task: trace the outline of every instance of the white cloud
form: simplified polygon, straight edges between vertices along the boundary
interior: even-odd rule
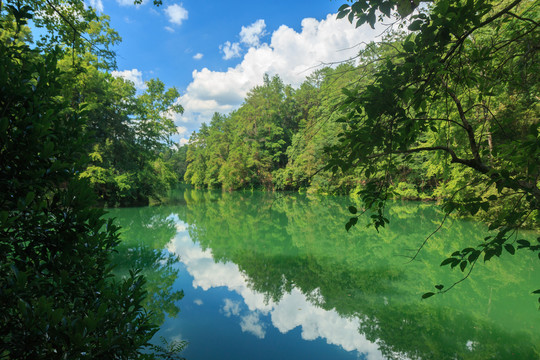
[[[346,20],[337,20],[335,14],[329,14],[326,19],[320,20],[309,18],[303,19],[300,33],[284,24],[272,33],[268,42],[261,43],[248,49],[239,64],[224,71],[216,71],[206,68],[192,71],[192,79],[180,101],[185,110],[184,114],[176,118],[177,122],[182,122],[191,129],[197,129],[202,122],[209,122],[214,112],[229,112],[239,107],[250,89],[261,84],[265,73],[272,75],[278,74],[285,83],[299,86],[312,71],[322,64],[347,60],[357,54],[361,43],[374,40],[376,35],[381,33],[380,29],[373,30],[368,26],[356,28]],[[243,33],[242,40],[256,44],[256,38],[260,42],[259,34],[264,34],[264,22],[260,20],[242,29]],[[224,58],[229,59],[235,56],[240,56],[241,48],[239,43],[228,42],[220,47],[225,54]]]
[[[181,135],[185,134],[188,130],[186,127],[182,126],[177,126],[177,128],[176,129],[178,134]]]
[[[89,0],[87,4],[98,12],[102,13],[104,11],[104,7],[102,1],[103,0]]]
[[[203,58],[203,54],[202,53],[198,53],[194,55],[193,58],[193,59],[198,60],[202,59]]]
[[[258,312],[251,312],[241,318],[241,322],[240,325],[243,332],[248,332],[254,335],[260,339],[263,339],[265,336],[265,331]]]
[[[175,31],[172,27],[168,26],[163,27],[169,32],[173,33]]]
[[[135,5],[133,0],[116,0],[117,3],[122,6],[131,6]]]
[[[184,20],[188,19],[188,11],[180,4],[174,4],[166,7],[164,10],[169,19],[170,22],[177,25],[181,25]]]
[[[258,46],[260,43],[260,38],[266,34],[265,30],[266,26],[265,21],[260,19],[252,24],[246,27],[242,26],[240,33],[241,42],[249,46]]]
[[[189,139],[185,138],[180,138],[179,143],[180,147],[181,146],[185,145],[189,143]]]
[[[110,72],[113,77],[118,77],[133,82],[137,90],[143,90],[147,87],[142,79],[142,72],[137,69],[131,69],[133,70],[114,71]]]
[[[200,299],[195,299],[194,302],[196,305],[201,306],[203,305],[203,301]]]
[[[220,50],[222,50],[224,54],[223,59],[228,60],[232,58],[239,57],[240,57],[241,48],[239,43],[231,43],[230,41],[226,41],[223,45],[220,45]]]
[[[240,313],[240,304],[242,304],[238,301],[234,301],[228,298],[224,300],[224,305],[222,309],[223,313],[228,317],[233,316],[231,315],[238,316]]]

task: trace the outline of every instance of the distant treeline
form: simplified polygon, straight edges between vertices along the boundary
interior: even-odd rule
[[[219,188],[231,190],[256,188],[270,190],[304,190],[323,193],[349,193],[361,189],[366,179],[359,171],[334,172],[326,168],[330,158],[327,150],[338,142],[338,134],[346,128],[342,121],[344,114],[340,107],[345,97],[342,89],[359,82],[368,83],[372,66],[357,66],[345,63],[335,68],[326,67],[315,72],[297,89],[283,83],[279,76],[265,76],[263,84],[252,89],[239,109],[227,115],[215,113],[209,125],[203,124],[198,132],[192,134],[188,145],[180,149],[179,158],[185,156],[185,162],[178,161],[177,165],[186,182],[198,188]],[[400,173],[392,178],[393,186],[391,190],[398,195],[409,199],[432,198],[439,196],[446,182],[444,176],[447,171],[445,162],[416,155],[412,161],[402,166]],[[373,51],[365,57],[373,57],[375,49],[381,56],[385,49],[383,45],[369,48]],[[385,170],[382,162],[380,172]]]

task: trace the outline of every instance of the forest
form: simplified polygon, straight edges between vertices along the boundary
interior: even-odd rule
[[[397,5],[400,16],[409,16],[407,24],[392,31],[380,42],[368,44],[355,58],[334,68],[323,68],[313,74],[297,89],[285,85],[278,76],[265,76],[263,84],[252,89],[240,108],[228,115],[217,114],[197,132],[193,133],[187,146],[185,181],[199,188],[290,190],[351,194],[362,198],[363,208],[350,207],[351,217],[345,225],[347,230],[356,225],[360,215],[369,210],[373,226],[378,229],[389,222],[385,212],[387,199],[437,200],[447,216],[473,217],[487,222],[496,235],[486,236],[485,241],[454,252],[442,264],[460,268],[467,278],[479,259],[487,261],[504,253],[512,255],[519,249],[530,250],[540,258],[540,245],[520,238],[519,229],[538,228],[540,199],[539,178],[540,172],[538,26],[538,4],[532,1],[520,1],[496,3],[439,1],[426,9]],[[346,17],[357,25],[375,23],[377,10],[380,18],[391,17],[389,1],[360,2],[341,6],[338,17]],[[437,284],[436,292],[447,292],[443,284]],[[427,291],[426,298],[436,293]]]
[[[362,207],[349,206],[349,216],[335,226],[350,231],[365,212],[376,230],[387,225],[386,202],[394,198],[438,201],[446,217],[461,216],[484,220],[495,233],[482,242],[452,253],[441,265],[460,269],[466,279],[476,263],[522,251],[540,259],[540,237],[536,243],[519,237],[521,229],[537,229],[540,221],[540,69],[538,52],[540,45],[540,13],[537,1],[443,0],[426,3],[385,0],[355,0],[340,7],[336,16],[357,26],[393,21],[381,42],[367,44],[354,59],[346,59],[339,65],[317,69],[297,88],[284,84],[278,73],[266,75],[260,85],[251,89],[240,108],[227,114],[216,114],[191,135],[188,145],[178,146],[170,140],[176,130],[172,114],[183,112],[177,88],[168,88],[158,79],[148,80],[144,91],[138,91],[132,82],[110,75],[117,65],[113,47],[122,40],[105,15],[99,15],[82,1],[46,0],[0,0],[0,204],[0,359],[119,359],[172,358],[184,344],[151,345],[149,341],[161,323],[145,307],[145,277],[136,269],[122,277],[114,276],[110,261],[120,243],[119,230],[113,219],[104,219],[105,207],[145,205],[158,201],[181,180],[197,188],[232,190],[301,191],[325,194],[349,194],[362,200]],[[437,284],[424,298],[447,291],[456,284]]]
[[[168,344],[164,347],[150,345],[149,341],[160,325],[153,315],[143,307],[146,300],[145,279],[138,269],[130,269],[125,276],[114,276],[111,258],[120,242],[118,226],[103,217],[103,205],[148,204],[150,197],[157,197],[169,188],[176,179],[164,160],[174,128],[169,111],[181,111],[181,107],[174,102],[178,96],[176,88],[167,89],[159,79],[148,81],[146,90],[138,95],[133,84],[111,76],[110,71],[115,68],[115,56],[111,48],[121,37],[110,27],[107,15],[98,16],[81,2],[45,1],[1,1],[0,6],[0,152],[1,156],[0,245],[0,359],[140,359],[162,357],[179,349],[181,344]],[[41,31],[35,35],[29,24]]]

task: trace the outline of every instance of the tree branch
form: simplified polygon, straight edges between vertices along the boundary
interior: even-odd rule
[[[523,0],[515,0],[505,8],[496,14],[482,22],[478,25],[467,31],[460,37],[458,39],[455,44],[445,56],[442,61],[444,64],[463,43],[466,39],[469,36],[475,31],[480,28],[494,21],[499,18],[505,14],[510,12],[510,10],[519,4]]]
[[[467,119],[461,103],[459,99],[455,93],[451,90],[446,82],[441,78],[442,84],[446,86],[446,91],[450,96],[454,102],[458,111],[458,113],[468,137],[470,147],[476,163],[474,167],[472,167],[476,169],[485,168],[482,172],[487,172],[487,166],[482,163],[478,149],[478,145],[476,141],[473,127],[470,124]],[[467,163],[463,163],[469,166]]]

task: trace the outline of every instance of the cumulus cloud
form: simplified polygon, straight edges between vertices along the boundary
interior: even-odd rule
[[[196,305],[201,306],[203,305],[203,301],[200,299],[195,299],[194,302]]]
[[[169,19],[170,22],[177,25],[181,25],[184,20],[188,19],[188,11],[181,5],[183,4],[174,4],[166,7],[164,10]]]
[[[240,313],[240,302],[238,301],[234,301],[228,298],[224,300],[224,305],[222,308],[223,313],[228,317],[233,316],[231,315],[238,316]]]
[[[240,33],[241,42],[249,46],[258,46],[260,43],[260,38],[266,34],[265,30],[266,26],[265,21],[260,19],[252,24],[246,27],[242,26]]]
[[[137,69],[131,69],[133,70],[113,71],[111,73],[112,76],[122,78],[129,81],[133,82],[137,90],[143,90],[147,87],[142,79],[142,72]]]
[[[176,129],[178,134],[181,135],[185,134],[188,130],[186,127],[182,126],[177,126],[177,128]]]
[[[202,53],[198,53],[194,55],[193,58],[193,59],[198,60],[202,59],[203,58],[203,54]]]
[[[104,11],[104,7],[102,1],[103,0],[89,0],[88,3],[88,5],[98,12],[102,12],[101,13]]]
[[[243,332],[248,332],[254,335],[260,339],[263,339],[265,336],[265,331],[258,312],[252,312],[242,317],[240,325]]]
[[[236,42],[234,43],[229,42],[231,41],[227,41],[222,45],[220,45],[220,49],[224,54],[223,59],[228,60],[232,58],[239,57],[240,57],[241,47],[240,49],[240,44]]]
[[[206,68],[192,71],[192,79],[180,101],[185,110],[184,114],[177,116],[176,121],[188,124],[190,129],[196,129],[203,122],[209,122],[214,112],[227,113],[239,107],[250,89],[261,84],[264,74],[279,75],[285,83],[299,86],[309,74],[323,64],[327,64],[346,60],[355,56],[358,52],[360,44],[374,40],[380,29],[373,30],[368,26],[356,28],[346,20],[337,20],[335,14],[329,14],[325,19],[319,20],[308,18],[302,20],[300,32],[283,25],[273,32],[267,42],[261,42],[261,36],[265,34],[266,29],[264,21],[260,20],[249,26],[242,28],[240,37],[245,45],[251,44],[236,67],[230,67],[225,71],[217,71]],[[240,43],[226,42],[221,48],[227,60],[242,53]]]

